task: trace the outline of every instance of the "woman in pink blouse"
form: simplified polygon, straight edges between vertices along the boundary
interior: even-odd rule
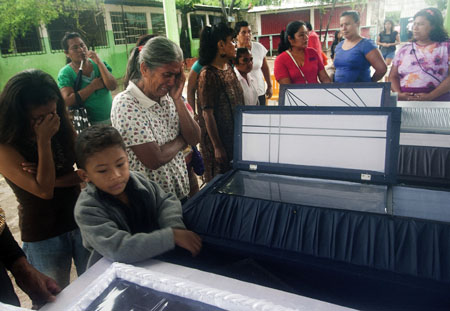
[[[393,65],[388,79],[392,83],[391,87],[393,91],[398,93],[398,100],[431,101],[450,101],[450,76],[449,78],[450,44],[447,33],[443,27],[443,19],[439,10],[434,8],[428,8],[420,11],[414,16],[413,37],[412,42],[407,44],[401,48],[394,58]]]

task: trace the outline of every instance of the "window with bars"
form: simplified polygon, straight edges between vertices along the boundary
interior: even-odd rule
[[[222,23],[222,18],[221,16],[213,15],[209,15],[209,23],[212,27],[212,25],[216,25],[220,23],[221,21]]]
[[[190,20],[192,36],[193,39],[197,39],[200,38],[200,34],[202,29],[206,26],[206,15],[191,14],[190,16]]]
[[[163,14],[155,13],[151,13],[152,31],[153,34],[162,36],[166,36],[166,30],[165,26],[164,15]]]
[[[129,43],[130,44],[134,44],[141,35],[148,33],[148,29],[146,15],[145,13],[117,12],[112,12],[110,13],[114,39],[115,44],[117,45]]]
[[[62,50],[61,41],[66,32],[78,32],[90,49],[92,46],[99,47],[108,46],[106,34],[105,21],[103,13],[92,11],[81,11],[79,17],[79,21],[80,27],[86,34],[81,33],[79,29],[77,29],[77,24],[73,14],[69,14],[68,16],[61,16],[47,25],[47,29],[49,37],[50,45],[52,51],[58,51]]]
[[[9,36],[3,38],[1,42],[1,54],[4,56],[22,54],[40,54],[45,52],[42,37],[38,28],[36,27],[27,32],[22,36],[15,38],[12,43]]]

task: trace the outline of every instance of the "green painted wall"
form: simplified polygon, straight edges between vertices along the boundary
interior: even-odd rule
[[[51,52],[49,49],[49,43],[47,38],[44,38],[45,51],[43,54],[29,55],[0,56],[0,92],[8,80],[17,73],[24,70],[34,68],[42,70],[50,74],[56,79],[59,71],[66,63],[65,60],[65,56],[63,52]],[[113,45],[114,40],[112,31],[107,31],[107,35],[109,47],[103,48],[97,48],[96,52],[99,54],[100,58],[108,63],[113,68],[113,75],[117,78],[121,78],[124,76],[129,53],[134,46],[133,44],[128,44],[128,54],[126,45]],[[120,89],[123,86],[119,85]]]
[[[191,39],[191,57],[199,57],[199,53],[200,39]]]
[[[175,2],[174,0],[163,0],[164,8],[164,12],[167,38],[168,38],[179,45],[180,44],[179,31],[177,23],[178,21]]]

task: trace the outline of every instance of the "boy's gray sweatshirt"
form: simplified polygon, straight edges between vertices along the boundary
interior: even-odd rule
[[[157,219],[160,229],[147,233],[141,233],[131,234],[130,227],[122,207],[117,204],[113,204],[114,200],[105,200],[96,187],[90,183],[81,193],[75,207],[75,220],[80,228],[84,246],[91,252],[88,266],[92,265],[103,256],[113,261],[128,263],[138,262],[161,254],[175,247],[172,228],[185,228],[182,218],[181,204],[175,195],[166,192],[157,184],[149,180],[142,174],[135,172],[130,172],[130,179],[133,183],[134,187],[142,197],[147,206],[133,206],[138,217],[146,217],[150,214],[157,215]],[[149,218],[149,226],[152,221]]]

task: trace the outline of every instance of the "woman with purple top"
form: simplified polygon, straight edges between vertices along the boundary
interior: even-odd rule
[[[399,50],[394,59],[392,68],[389,77],[391,84],[392,91],[397,92],[399,100],[432,101],[450,101],[450,85],[449,68],[450,44],[447,32],[443,29],[443,20],[441,12],[434,8],[428,8],[420,11],[414,15],[413,38],[412,42],[405,45]]]

